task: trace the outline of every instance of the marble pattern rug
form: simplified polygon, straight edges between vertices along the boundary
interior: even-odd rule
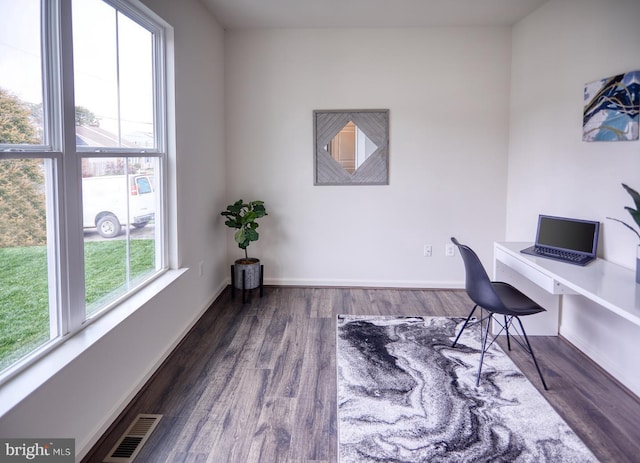
[[[480,353],[480,338],[479,325],[475,324],[466,329],[455,348],[450,345],[465,319],[438,317],[361,317],[340,315],[337,322],[338,413],[340,463],[495,462],[522,462],[585,463],[598,461],[591,452],[519,370],[498,345],[494,344],[485,356],[480,386],[476,388],[475,383]]]

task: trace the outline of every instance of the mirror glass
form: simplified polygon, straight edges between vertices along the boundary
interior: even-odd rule
[[[342,168],[350,174],[353,174],[378,147],[353,121],[349,121],[324,149],[342,166]]]

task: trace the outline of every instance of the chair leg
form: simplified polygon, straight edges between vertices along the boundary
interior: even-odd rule
[[[507,318],[506,314],[504,317],[505,329],[507,340],[507,345],[509,352],[511,349],[511,347],[509,333],[509,323],[507,319]]]
[[[475,305],[472,310],[469,314],[458,334],[451,347],[455,347],[462,333],[466,327],[474,313],[478,305]]]
[[[531,354],[532,358],[541,380],[544,388],[545,390],[549,390],[544,379],[541,371],[535,356],[532,349],[525,331],[521,321],[519,317],[515,317],[518,321],[524,338],[528,348],[530,354]]]
[[[489,335],[489,329],[493,315],[491,313],[487,319],[487,324],[485,329],[484,338],[481,339],[481,346],[482,348],[477,377],[476,386],[477,388],[479,385],[484,356]],[[482,335],[482,329],[481,331],[481,337]]]

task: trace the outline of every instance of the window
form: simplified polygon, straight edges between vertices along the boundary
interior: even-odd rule
[[[0,181],[0,380],[79,329],[162,272],[167,267],[163,192],[166,161],[164,81],[164,31],[160,23],[136,0],[0,0]]]

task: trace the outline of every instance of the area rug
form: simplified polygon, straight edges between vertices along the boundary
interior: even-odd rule
[[[596,458],[496,343],[485,355],[480,386],[476,388],[475,383],[480,353],[480,327],[477,323],[466,329],[455,348],[450,347],[464,319],[437,317],[365,317],[337,316],[337,339],[339,463],[387,462],[392,463],[442,462],[529,462],[578,463],[597,462]]]

